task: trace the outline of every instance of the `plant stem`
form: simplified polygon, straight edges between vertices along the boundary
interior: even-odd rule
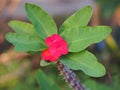
[[[62,75],[63,75],[65,80],[67,80],[65,81],[69,83],[69,84],[73,89],[74,90],[85,90],[83,86],[77,78],[74,72],[71,70],[66,66],[59,61],[57,62],[57,66],[61,74]]]

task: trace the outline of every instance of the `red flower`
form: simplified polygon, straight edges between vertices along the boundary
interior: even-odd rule
[[[42,55],[41,55],[43,60],[50,61],[52,62],[58,60],[61,55],[64,55],[68,53],[68,47],[67,42],[63,39],[62,38],[62,37],[56,34],[51,35],[53,36],[47,37],[45,41],[47,46],[49,46],[49,48],[43,51],[42,50]]]
[[[43,51],[41,56],[42,56],[43,61],[44,60],[53,62],[59,59],[59,55],[55,54],[57,55],[54,55],[54,51],[49,50],[51,49],[47,49]]]
[[[57,34],[53,34],[52,36],[48,37],[47,37],[45,41],[47,46],[51,46],[53,44],[62,40],[62,37]]]

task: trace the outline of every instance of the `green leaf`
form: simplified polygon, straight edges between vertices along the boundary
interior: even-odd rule
[[[69,55],[63,56],[61,57],[60,60],[63,64],[67,65],[68,67],[74,70],[81,70],[86,74],[90,76],[97,77],[103,76],[105,73],[106,72],[104,66],[98,62],[97,61],[96,57],[91,53],[87,51],[81,51],[83,52],[71,53],[67,54]]]
[[[24,34],[16,33],[9,33],[6,35],[6,39],[14,45],[15,45],[15,50],[18,51],[24,52],[27,51],[41,51],[46,48],[47,48],[44,42],[40,39],[36,37]]]
[[[18,34],[16,34],[11,34],[5,37],[9,37],[6,39],[10,40],[11,43],[14,43],[15,47],[15,50],[18,51],[29,51],[27,52],[31,54],[38,53],[37,51],[40,51],[45,48],[45,45],[41,39],[40,41],[40,39],[35,31],[35,30],[32,24],[16,20],[13,20],[9,22],[8,25]],[[31,43],[30,38],[31,38],[35,38],[31,40],[37,40],[36,46],[34,42],[34,44],[30,44],[30,45],[31,46],[27,45],[28,44],[30,41]],[[27,43],[26,45],[25,43],[20,41],[24,41],[26,40]],[[18,37],[17,39],[16,36],[18,35],[19,39],[20,38],[22,39],[18,40]],[[28,38],[27,38],[25,37],[29,37],[29,38],[30,39],[29,40],[27,40],[26,39],[28,39]],[[13,41],[15,40],[14,38],[19,41],[17,41]],[[17,42],[17,46],[16,44]],[[40,48],[39,46],[40,44]],[[19,44],[21,45],[18,45]],[[32,47],[33,46],[35,47]]]
[[[32,55],[40,54],[42,52],[40,51],[28,51],[26,52]]]
[[[90,45],[94,43],[97,43],[105,39],[111,32],[111,28],[107,26],[96,26],[92,27],[86,26],[81,26],[83,27],[73,28],[72,28],[68,30],[63,31],[61,34],[62,37],[67,41],[69,48],[69,52],[78,52],[83,50],[89,46]]]
[[[107,85],[104,83],[100,83],[93,81],[95,80],[89,79],[86,81],[84,82],[86,83],[84,83],[87,90],[114,90],[113,87],[114,89],[113,85],[112,87]]]
[[[17,33],[19,33],[28,34],[36,37],[37,35],[34,28],[32,24],[20,21],[16,20],[13,20],[9,22],[8,25]]]
[[[53,34],[57,33],[57,28],[55,23],[53,19],[51,18],[53,17],[51,17],[41,8],[33,4],[26,3],[25,6],[27,15],[29,19],[32,23],[33,24],[36,31],[40,38],[41,37],[43,39],[44,39],[49,36]]]
[[[85,26],[87,25],[92,15],[92,10],[91,6],[87,6],[79,10],[68,18],[61,26],[60,29],[60,33],[64,32],[63,31],[74,27]]]
[[[55,84],[57,83],[55,83],[49,78],[48,77],[48,76],[44,74],[41,70],[38,70],[36,73],[37,80],[41,89],[39,90],[62,90]]]
[[[40,66],[47,66],[51,64],[50,62],[46,62],[45,60],[41,60],[40,62]]]

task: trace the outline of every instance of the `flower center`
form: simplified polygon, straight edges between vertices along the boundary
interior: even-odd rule
[[[47,61],[51,61],[52,62],[58,60],[61,55],[64,55],[68,53],[68,47],[67,42],[63,39],[62,38],[62,37],[57,34],[53,34],[52,36],[46,38],[45,43],[46,41],[46,44],[49,48],[43,51],[42,52],[42,59]]]

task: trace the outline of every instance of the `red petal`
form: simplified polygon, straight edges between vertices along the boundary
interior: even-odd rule
[[[41,57],[42,55],[42,59],[45,60],[47,60],[48,62],[48,60],[52,62],[58,60],[61,55],[64,55],[68,53],[68,47],[67,42],[63,39],[62,38],[62,37],[56,34],[54,34],[51,36],[46,38],[46,42],[45,40],[46,44],[50,47],[49,48],[43,51]]]
[[[52,54],[50,50],[48,49],[47,49],[43,51],[42,52],[41,56],[43,60],[50,61],[52,62],[58,60],[59,56]]]
[[[47,37],[45,41],[48,46],[50,46],[55,43],[63,39],[62,38],[62,37],[56,34],[51,35],[53,36]]]

